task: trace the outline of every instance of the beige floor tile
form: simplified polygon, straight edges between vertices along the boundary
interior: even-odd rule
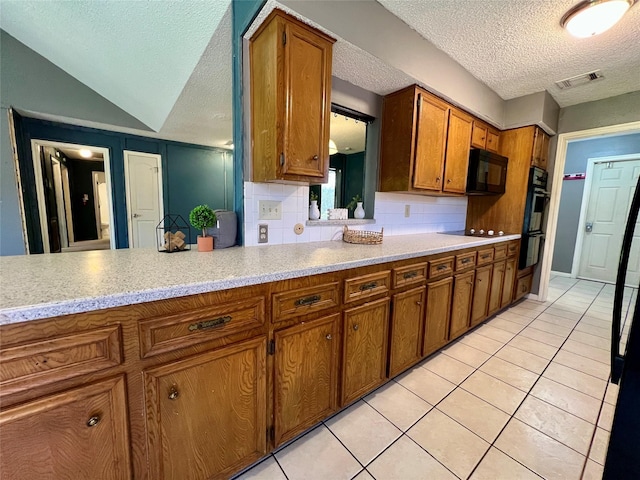
[[[572,340],[605,350],[605,351],[609,351],[611,343],[609,339],[576,330],[572,332],[569,338]]]
[[[502,318],[502,316],[499,316],[486,323],[486,325],[489,325],[495,328],[501,329],[514,334],[514,335],[520,332],[525,326],[521,324],[513,322],[505,318]]]
[[[502,451],[538,474],[548,480],[557,479],[568,480],[580,478],[585,457],[535,429],[516,419],[512,419],[496,441],[495,446]]]
[[[617,403],[617,399],[619,391],[619,386],[615,384],[611,383],[608,383],[607,389],[604,400],[606,404],[607,403],[615,406]]]
[[[473,332],[462,337],[459,342],[467,345],[492,355],[501,348],[503,347],[505,342],[501,342],[485,337],[474,332]]]
[[[539,399],[529,395],[519,408],[515,415],[516,418],[544,433],[550,437],[556,440],[586,456],[588,453],[591,440],[595,426],[584,420]]]
[[[552,333],[547,332],[531,327],[527,327],[518,335],[525,337],[550,345],[554,347],[559,348],[566,339],[566,337],[562,337]]]
[[[600,314],[595,316],[590,314],[590,312],[588,312],[581,318],[580,323],[594,326],[605,329],[610,329],[612,325],[612,318],[607,319],[603,318]]]
[[[609,378],[610,369],[608,365],[602,363],[580,355],[561,349],[553,359],[555,363],[561,364],[574,369],[601,379],[606,380]]]
[[[413,369],[396,378],[397,382],[432,405],[435,405],[454,389],[456,385],[426,369],[421,367],[414,367]]]
[[[577,416],[595,425],[596,424],[599,411],[600,403],[597,399],[566,386],[543,377],[541,377],[531,391],[530,394],[553,405]]]
[[[398,438],[403,433],[366,402],[360,401],[328,420],[324,423],[342,443],[356,458],[361,464],[366,465]]]
[[[364,400],[399,428],[403,431],[405,431],[433,407],[421,398],[394,381],[392,381],[368,395]]]
[[[486,361],[491,355],[459,342],[455,342],[455,343],[444,348],[443,351],[445,354],[471,366],[476,368]]]
[[[496,448],[492,447],[487,453],[475,470],[469,480],[498,480],[502,479],[517,480],[540,480],[540,477]]]
[[[551,323],[544,320],[539,317],[531,323],[529,327],[566,338],[571,332],[572,328],[568,326]]]
[[[269,457],[243,474],[237,477],[234,477],[234,480],[287,480],[287,478],[282,471],[280,467],[275,460],[273,456],[269,456]]]
[[[602,405],[598,421],[598,427],[610,432],[611,430],[612,423],[615,410],[615,407],[605,402]]]
[[[541,314],[536,318],[536,321],[543,321],[560,327],[572,329],[578,323],[579,319],[572,319],[561,316],[559,316],[549,313],[549,309]]]
[[[558,307],[554,305],[548,308],[544,313],[572,320],[579,320],[582,315],[581,313],[566,310],[562,308]]]
[[[424,361],[421,366],[454,383],[459,384],[473,372],[475,368],[452,357],[443,353],[440,353]]]
[[[569,339],[563,344],[562,349],[600,362],[608,365],[610,360],[610,355],[609,351],[595,347],[570,339]]]
[[[523,324],[527,324],[531,322],[533,318],[535,318],[546,309],[544,308],[539,308],[531,309],[525,308],[519,305],[517,305],[507,310],[507,313],[514,314],[529,320],[525,323],[525,319],[521,320]]]
[[[490,445],[479,437],[438,410],[433,409],[406,433],[430,454],[460,478],[466,478],[477,464],[488,449]]]
[[[501,313],[496,317],[500,318],[505,319],[523,326],[527,326],[539,313],[534,311],[533,313],[529,310],[521,310],[513,307]]]
[[[606,460],[606,456],[609,440],[610,432],[607,431],[601,428],[597,428],[589,454],[589,458],[603,466]]]
[[[573,369],[558,363],[553,360],[543,374],[543,376],[593,397],[600,401],[604,398],[607,383],[606,380],[601,379]]]
[[[511,340],[508,345],[550,360],[554,356],[558,349],[559,348],[529,338],[523,337],[518,335]]]
[[[367,470],[362,470],[359,474],[354,477],[353,480],[375,480]]]
[[[496,328],[488,324],[483,324],[474,331],[478,334],[500,342],[505,343],[512,339],[515,334],[502,329]]]
[[[403,436],[371,463],[366,467],[376,480],[422,480],[426,479],[433,480],[457,480],[456,476],[448,470],[408,437]]]
[[[603,466],[589,459],[588,459],[585,465],[584,472],[581,480],[602,480],[604,470]]]
[[[513,347],[506,345],[504,348],[497,352],[495,356],[533,372],[539,374],[545,369],[549,362],[549,360]]]
[[[480,367],[480,370],[510,385],[526,392],[528,392],[539,376],[539,375],[502,359],[497,357],[493,357]]]
[[[441,411],[484,439],[489,442],[493,442],[510,417],[509,415],[500,410],[481,399],[458,387],[440,403],[437,408]]]
[[[604,338],[609,342],[611,338],[611,331],[612,333],[611,327],[605,328],[585,323],[581,320],[576,327],[576,331],[584,332],[585,333]]]
[[[357,461],[326,427],[322,425],[289,445],[275,454],[277,460],[289,480],[299,480],[351,479],[363,468]]]
[[[460,386],[469,392],[488,402],[506,413],[513,414],[521,402],[525,398],[526,393],[510,385],[480,371],[477,371],[460,385]]]

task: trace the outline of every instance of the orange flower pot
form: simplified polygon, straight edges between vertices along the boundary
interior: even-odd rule
[[[199,252],[209,252],[213,250],[214,244],[214,237],[210,236],[208,236],[204,237],[199,235],[197,238],[197,247]]]

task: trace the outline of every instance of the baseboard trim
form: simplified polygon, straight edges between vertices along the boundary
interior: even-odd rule
[[[555,271],[551,271],[551,275],[553,275],[561,277],[572,278],[571,273],[561,272]]]

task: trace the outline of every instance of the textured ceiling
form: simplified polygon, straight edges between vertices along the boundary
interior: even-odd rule
[[[585,39],[572,38],[559,24],[561,17],[578,0],[440,0],[427,2],[419,0],[378,0],[382,5],[455,60],[504,99],[510,99],[545,90],[551,94],[561,107],[614,96],[640,89],[640,6],[634,5],[618,25],[598,36]],[[599,68],[605,76],[604,80],[566,90],[560,90],[553,82],[588,72]]]

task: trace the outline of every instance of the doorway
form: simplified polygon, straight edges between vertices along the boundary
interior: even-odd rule
[[[32,140],[31,144],[40,227],[44,253],[110,249],[115,247],[113,235],[113,224],[109,154],[107,149],[97,147],[39,140]],[[94,186],[94,172],[99,174],[103,184],[101,198],[97,198]],[[96,205],[100,204],[103,216],[98,227]]]

